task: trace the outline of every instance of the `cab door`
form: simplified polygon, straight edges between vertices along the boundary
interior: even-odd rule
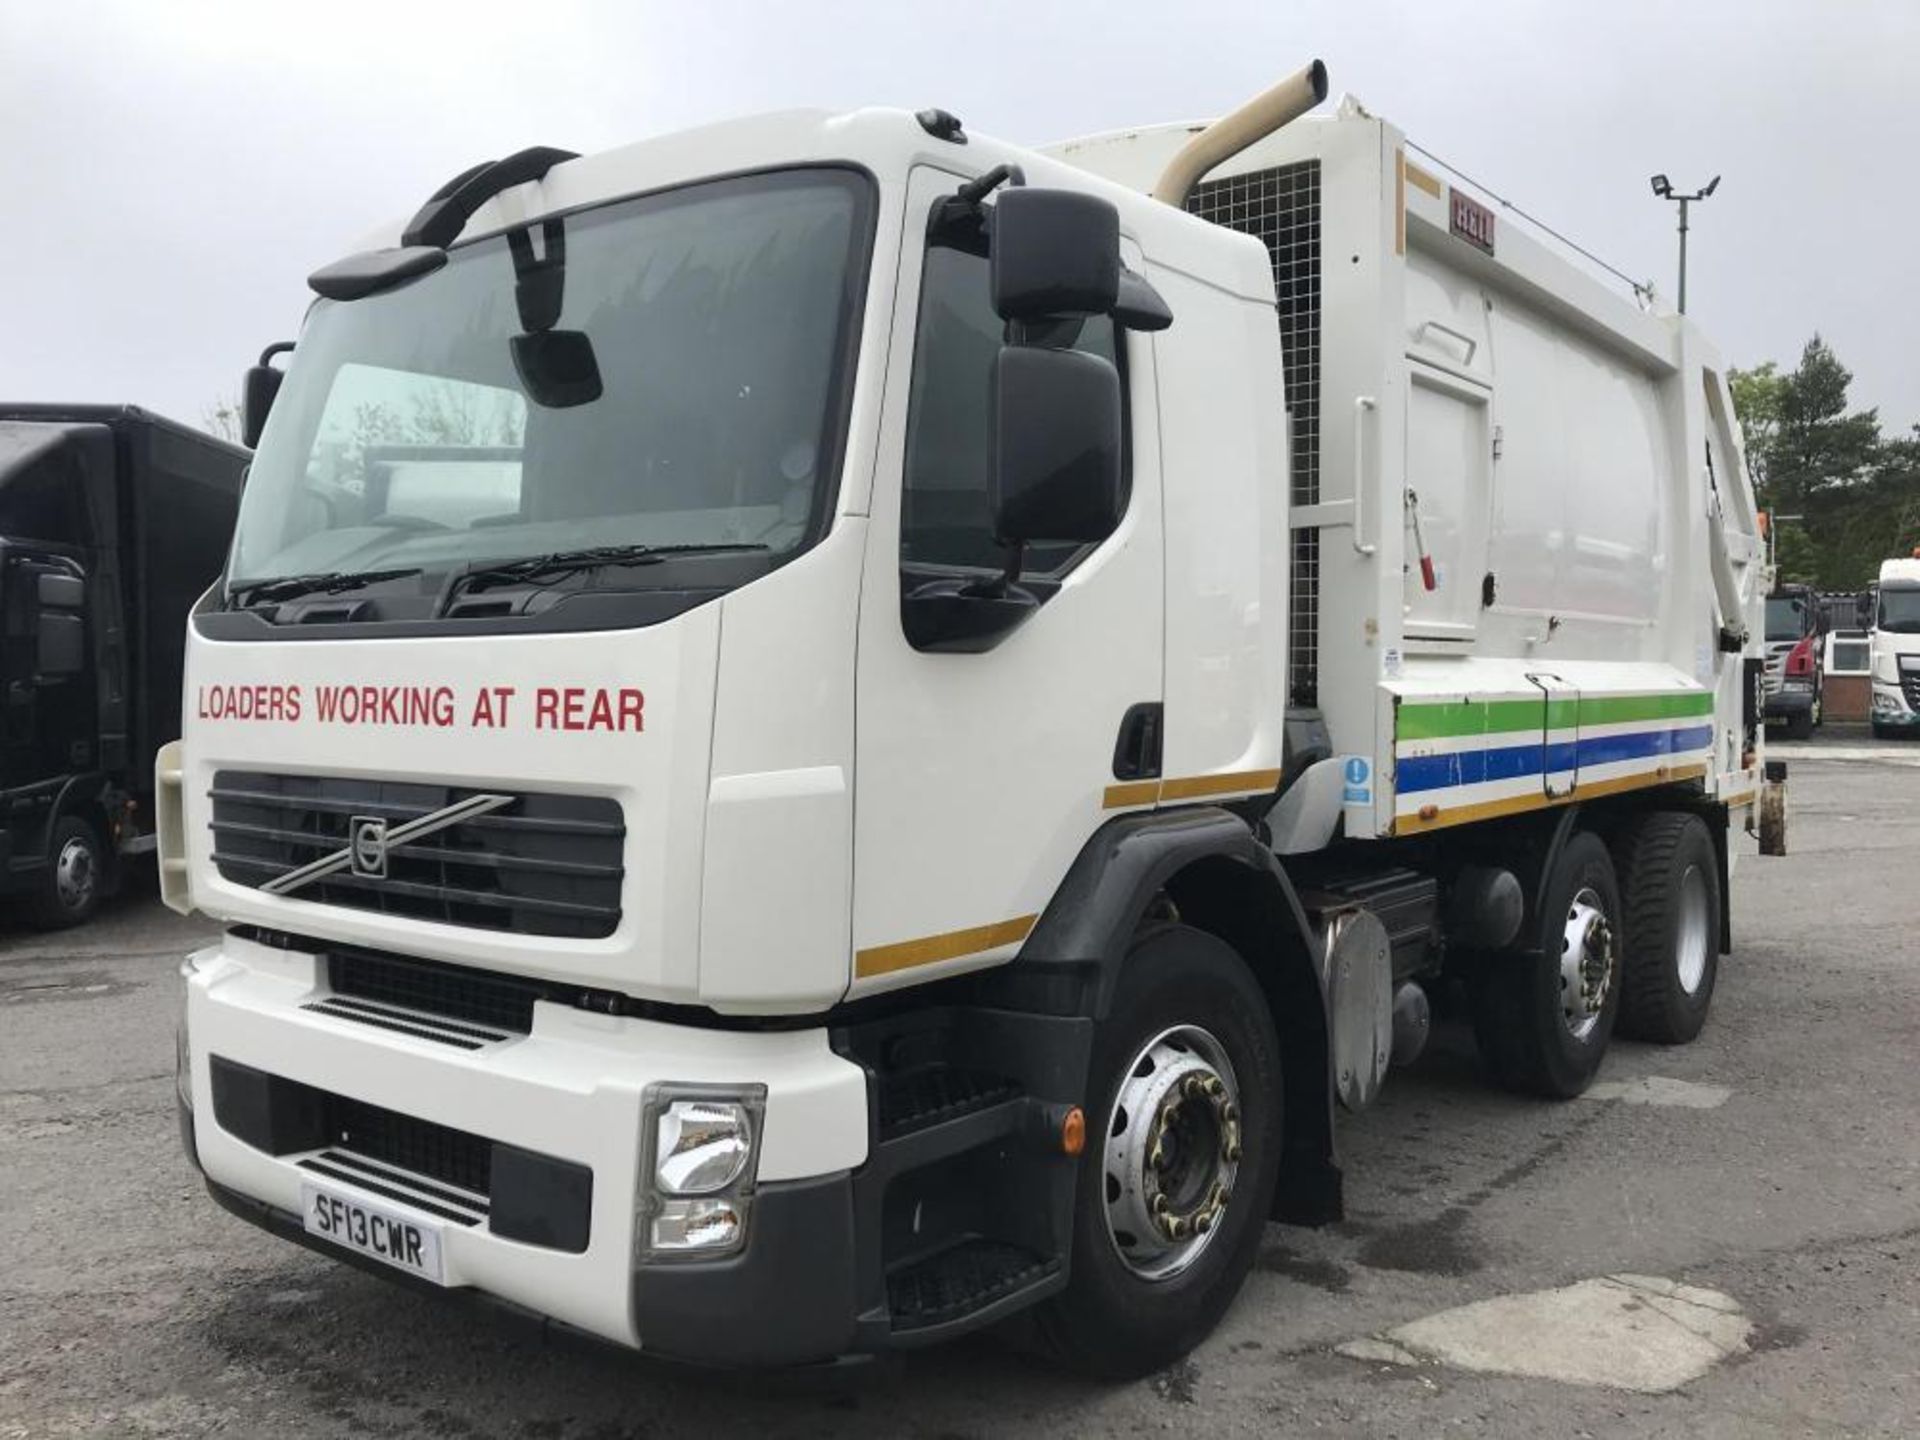
[[[86,582],[80,565],[63,557],[0,547],[0,589],[4,589],[5,636],[0,681],[4,686],[4,787],[11,792],[54,782],[96,764],[93,677],[87,660]]]
[[[923,587],[993,579],[1007,560],[989,521],[989,372],[1005,330],[990,302],[984,240],[963,226],[930,229],[934,208],[970,176],[921,166],[913,173],[868,531],[857,658],[853,995],[990,964],[1015,953],[1088,836],[1104,821],[1119,735],[1130,711],[1162,700],[1162,542],[1152,343],[1096,316],[1049,339],[1115,358],[1126,394],[1127,504],[1118,530],[1096,546],[1030,546],[1021,581],[1039,602],[1023,620],[973,653],[929,647],[923,631],[910,636],[901,596]]]

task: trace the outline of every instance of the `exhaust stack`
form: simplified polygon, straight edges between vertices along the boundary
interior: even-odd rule
[[[1294,120],[1325,99],[1329,89],[1325,64],[1317,59],[1302,70],[1285,79],[1194,135],[1167,165],[1152,190],[1152,197],[1182,209],[1194,185],[1211,169]]]

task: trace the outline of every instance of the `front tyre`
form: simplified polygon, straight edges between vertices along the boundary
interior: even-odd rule
[[[1624,909],[1623,994],[1617,1029],[1624,1036],[1666,1045],[1693,1041],[1705,1023],[1713,994],[1721,945],[1719,860],[1710,834],[1698,816],[1661,811],[1642,818],[1616,836],[1614,850],[1622,882]]]
[[[1249,1273],[1272,1202],[1278,1172],[1283,1104],[1278,1042],[1263,992],[1235,950],[1207,932],[1173,924],[1138,938],[1128,956],[1110,1014],[1097,1033],[1089,1083],[1088,1138],[1076,1189],[1070,1284],[1034,1315],[1038,1337],[1057,1360],[1084,1373],[1117,1380],[1165,1368],[1211,1332]]]
[[[1482,959],[1472,977],[1474,1027],[1481,1056],[1494,1079],[1506,1088],[1553,1098],[1572,1098],[1584,1092],[1598,1070],[1611,1037],[1620,1001],[1620,896],[1614,867],[1605,844],[1591,831],[1571,834],[1541,888],[1533,951],[1493,954]]]

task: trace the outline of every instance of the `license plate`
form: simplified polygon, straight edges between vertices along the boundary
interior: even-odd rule
[[[445,1284],[441,1250],[441,1227],[400,1213],[396,1210],[308,1183],[302,1183],[302,1203],[305,1232],[438,1284]]]

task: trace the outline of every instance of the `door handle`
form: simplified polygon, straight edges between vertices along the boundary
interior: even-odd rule
[[[1471,365],[1479,343],[1475,338],[1441,321],[1429,319],[1423,322],[1420,328],[1423,336],[1426,330],[1432,330],[1461,342],[1466,348],[1465,365]]]
[[[1377,544],[1363,540],[1365,487],[1366,476],[1364,443],[1368,413],[1378,407],[1374,397],[1364,395],[1355,397],[1354,408],[1353,453],[1354,457],[1354,483],[1352,545],[1357,554],[1370,557],[1377,552]]]

